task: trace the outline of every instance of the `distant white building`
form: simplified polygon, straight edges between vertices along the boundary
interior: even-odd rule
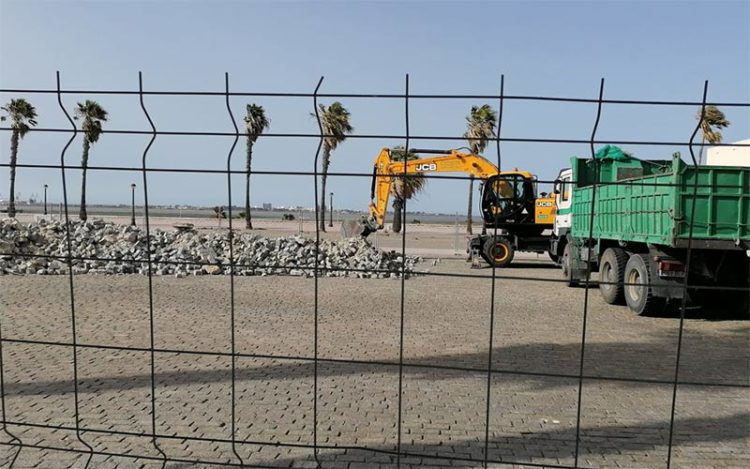
[[[706,155],[706,165],[711,166],[737,166],[750,167],[750,138],[734,143],[748,146],[720,146],[708,148]]]
[[[269,211],[273,210],[273,206],[272,203],[263,203],[262,206],[263,210]]]

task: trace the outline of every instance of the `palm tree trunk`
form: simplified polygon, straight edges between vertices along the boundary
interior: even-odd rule
[[[473,192],[474,176],[472,175],[470,179],[467,215],[467,225],[466,230],[468,234],[473,234],[472,221],[473,196]]]
[[[392,229],[394,233],[400,233],[402,228],[403,206],[403,199],[400,197],[395,197],[393,204],[394,213],[393,214],[393,218]]]
[[[703,157],[705,141],[705,134],[703,134],[701,144],[699,156],[698,161],[698,165],[702,165],[703,163]]]
[[[8,209],[8,217],[13,218],[16,212],[15,205],[15,184],[16,170],[18,146],[20,136],[18,131],[14,130],[11,137],[10,173],[10,191]]]
[[[252,140],[248,136],[247,141],[247,148],[246,171],[246,183],[245,206],[245,224],[246,229],[253,229],[252,224],[250,208],[250,176],[251,170],[252,152],[253,144]]]
[[[330,150],[325,149],[323,156],[322,181],[322,187],[320,209],[319,223],[319,227],[320,231],[325,232],[326,230],[325,218],[326,212],[326,192],[327,174],[330,162]]]
[[[82,177],[81,196],[81,200],[79,210],[79,218],[82,222],[87,220],[86,203],[86,183],[87,167],[89,151],[90,147],[90,143],[86,137],[84,137],[83,145],[82,162],[81,161],[82,169]]]

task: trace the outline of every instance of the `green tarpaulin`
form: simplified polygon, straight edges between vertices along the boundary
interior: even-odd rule
[[[606,159],[619,161],[623,161],[630,160],[632,157],[628,154],[618,147],[613,145],[606,145],[597,151],[594,157],[596,159],[602,160]]]

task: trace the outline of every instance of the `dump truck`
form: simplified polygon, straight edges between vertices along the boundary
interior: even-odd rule
[[[598,150],[594,158],[571,158],[571,167],[561,171],[555,183],[556,213],[550,252],[560,256],[563,274],[569,286],[580,285],[598,271],[599,289],[604,300],[611,304],[625,304],[632,310],[642,315],[662,312],[669,302],[685,298],[692,304],[706,304],[747,313],[750,307],[750,168],[735,166],[697,166],[686,164],[676,152],[670,160],[640,160],[612,145]]]

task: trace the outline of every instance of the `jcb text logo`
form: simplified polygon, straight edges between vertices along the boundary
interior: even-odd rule
[[[416,167],[416,171],[424,172],[425,171],[436,171],[437,167],[436,163],[421,163],[423,164],[418,164]]]

